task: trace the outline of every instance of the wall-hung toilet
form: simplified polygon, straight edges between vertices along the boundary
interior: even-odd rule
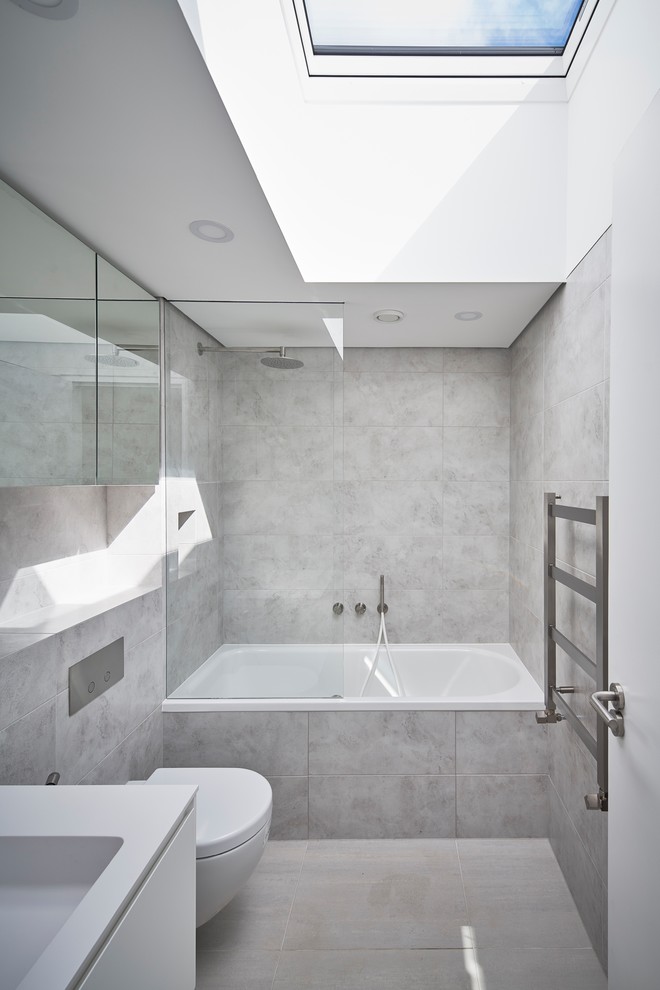
[[[236,768],[162,768],[156,770],[147,781],[130,782],[161,785],[189,783],[198,785],[196,808],[196,870],[197,894],[196,923],[198,927],[208,921],[229,902],[250,877],[262,856],[268,837],[272,814],[272,790],[267,780],[254,771]]]

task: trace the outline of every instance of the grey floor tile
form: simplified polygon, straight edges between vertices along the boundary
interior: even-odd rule
[[[427,950],[411,951],[390,949],[378,951],[359,950],[345,951],[286,951],[282,953],[272,990],[396,990],[405,987],[409,990],[469,990],[473,986],[466,968],[466,963],[470,964],[462,950]]]
[[[284,949],[372,949],[457,948],[462,945],[461,926],[467,924],[467,915],[455,844],[449,840],[419,840],[406,842],[384,841],[310,842],[285,938]]]
[[[513,953],[508,949],[485,949],[480,952],[477,945],[477,954],[482,973],[481,985],[483,990],[577,990],[607,990],[607,979],[592,949],[581,948],[567,949],[520,949]]]
[[[462,839],[457,841],[471,925],[473,926],[477,947],[516,948],[588,948],[590,942],[547,839]]]
[[[239,948],[223,950],[199,950],[197,954],[197,973],[196,990],[271,990],[272,983],[280,953],[276,951],[262,951],[251,949]]]
[[[246,885],[228,905],[197,932],[197,944],[199,949],[234,949],[245,948],[276,951],[281,948],[298,881],[306,844],[303,840],[286,842],[269,842],[259,865]]]

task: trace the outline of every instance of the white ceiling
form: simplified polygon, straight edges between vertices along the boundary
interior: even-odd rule
[[[508,346],[555,289],[557,283],[308,283],[304,282],[175,0],[84,0],[72,19],[53,20],[35,16],[9,0],[0,0],[0,175],[153,293],[175,300],[345,301],[344,345],[349,346]],[[226,223],[237,235],[229,244],[211,244],[192,237],[187,224],[203,217]],[[405,321],[390,327],[375,322],[370,314],[383,307],[404,310]],[[467,309],[482,310],[485,318],[475,323],[458,323],[452,313]],[[247,325],[236,343],[256,344]],[[309,339],[295,343],[320,344],[317,323]],[[274,326],[273,346],[289,343]]]

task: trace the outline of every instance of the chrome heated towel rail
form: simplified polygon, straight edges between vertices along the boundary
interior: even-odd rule
[[[608,496],[598,497],[596,510],[558,504],[560,496],[547,492],[544,497],[545,532],[544,549],[545,697],[545,711],[536,715],[537,722],[545,724],[566,720],[596,761],[598,793],[585,795],[586,808],[607,811],[608,801],[608,729],[616,735],[623,735],[623,719],[620,713],[625,703],[620,685],[608,684]],[[556,522],[557,518],[594,526],[596,531],[596,584],[592,585],[556,565]],[[596,656],[594,660],[581,651],[556,625],[556,586],[559,582],[596,605]],[[572,686],[557,686],[556,655],[557,645],[595,681],[596,688],[589,701],[599,714],[595,738],[568,703],[566,696],[575,692]],[[607,708],[612,703],[614,710]]]

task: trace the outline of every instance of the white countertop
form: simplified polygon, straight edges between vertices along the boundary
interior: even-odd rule
[[[10,786],[0,787],[0,836],[42,837],[113,836],[122,840],[122,845],[19,985],[19,990],[66,990],[80,979],[172,836],[193,805],[197,787],[193,785],[173,785],[141,787],[113,786]]]

